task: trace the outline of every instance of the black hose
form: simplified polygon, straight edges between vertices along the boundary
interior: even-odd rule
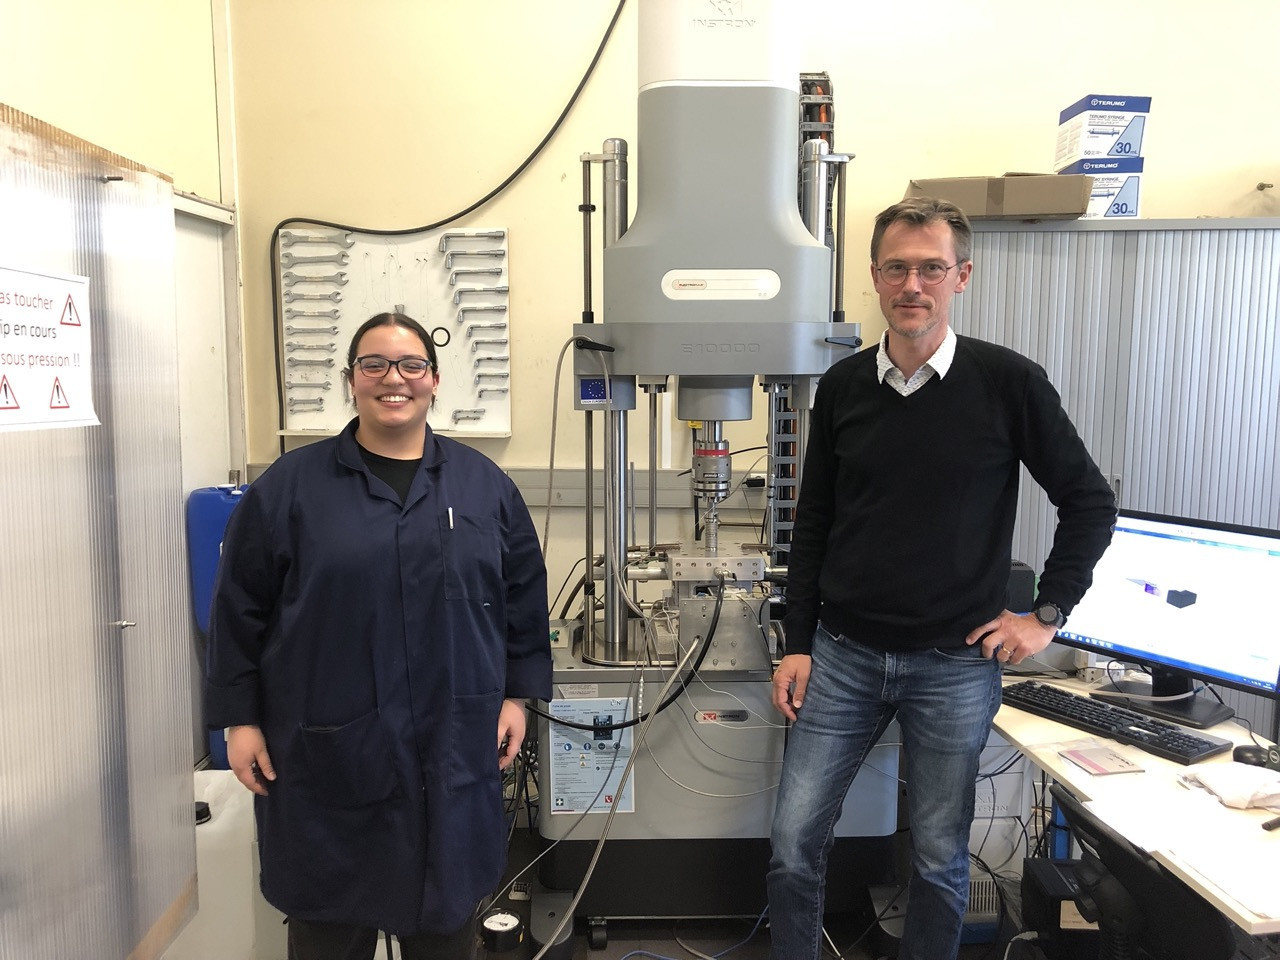
[[[689,671],[682,677],[676,689],[656,708],[655,713],[661,713],[685,692],[689,683],[697,673],[710,648],[715,633],[722,608],[725,590],[725,578],[721,577],[718,582],[715,607],[698,655]],[[617,724],[603,725],[580,724],[556,717],[529,704],[529,711],[552,722],[575,729],[597,732],[604,732],[625,729],[645,722],[651,714],[647,712],[638,717]]]

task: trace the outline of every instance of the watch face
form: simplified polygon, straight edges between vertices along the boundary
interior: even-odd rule
[[[1035,611],[1035,616],[1042,624],[1055,626],[1059,625],[1061,617],[1060,610],[1053,604],[1047,603],[1037,607]]]

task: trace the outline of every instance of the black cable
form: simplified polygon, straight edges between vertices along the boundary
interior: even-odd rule
[[[418,227],[399,229],[378,229],[361,227],[332,221],[315,220],[294,216],[283,219],[273,228],[269,245],[273,328],[277,345],[281,340],[277,268],[279,263],[279,234],[284,225],[294,222],[379,236],[397,236],[434,230],[462,218],[486,204],[512,184],[535,160],[559,130],[591,77],[618,22],[626,0],[620,0],[595,52],[581,79],[565,106],[546,134],[533,150],[508,177],[478,200],[458,212],[437,221]],[[282,367],[277,362],[276,380],[280,430],[284,430],[285,408]],[[284,452],[285,437],[281,434],[280,449]]]
[[[1012,818],[1020,825],[1023,842],[1024,857],[1030,857],[1032,854],[1032,847],[1029,823],[1016,815]]]
[[[537,803],[528,799],[532,796],[526,785],[526,799],[527,829],[530,834],[534,834],[536,829],[535,809],[540,819],[540,793]],[[533,764],[526,764],[525,775],[526,780],[532,780],[533,786],[537,786],[536,776]]]
[[[523,743],[514,760],[512,774],[515,781],[514,786],[512,805],[510,812],[511,822],[508,832],[507,843],[509,847],[516,828],[521,801],[525,785],[525,777],[522,768],[524,764],[524,747]]]
[[[1047,774],[1041,770],[1040,777],[1040,801],[1036,803],[1033,796],[1033,813],[1040,822],[1042,828],[1037,835],[1035,844],[1031,852],[1031,857],[1049,857],[1052,853],[1050,845],[1049,836],[1052,826],[1052,808],[1046,806],[1048,794]]]
[[[587,581],[587,575],[585,572],[579,579],[559,613],[559,619],[563,620],[567,619],[570,610],[580,591],[584,588]]]
[[[564,580],[555,597],[549,605],[549,608],[554,608],[564,590],[577,567],[581,564],[585,562],[586,558],[582,557],[574,563]]]
[[[654,713],[661,713],[684,693],[692,679],[696,675],[709,649],[717,627],[723,603],[725,588],[725,577],[719,577],[715,605],[707,631],[696,659],[689,671],[682,677],[677,686],[656,709]],[[604,732],[625,729],[645,722],[651,714],[647,712],[635,718],[616,724],[607,725],[581,724],[556,717],[529,704],[529,711],[549,721],[575,729],[597,732]]]
[[[974,780],[990,779],[1007,772],[1022,759],[1021,754],[1015,750],[1009,758],[997,769],[987,773],[979,772]]]

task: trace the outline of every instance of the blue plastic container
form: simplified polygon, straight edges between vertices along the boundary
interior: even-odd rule
[[[231,514],[240,501],[246,486],[207,487],[195,490],[187,497],[186,520],[191,591],[195,623],[202,637],[208,639],[213,589],[224,535]],[[228,769],[225,738],[222,730],[214,730],[209,733],[211,764],[216,769]]]

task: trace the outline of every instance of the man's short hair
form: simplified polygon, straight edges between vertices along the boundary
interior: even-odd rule
[[[967,217],[959,207],[947,201],[928,197],[913,197],[901,201],[887,208],[876,217],[870,249],[872,263],[876,263],[881,242],[889,226],[897,222],[904,222],[916,226],[926,226],[935,222],[944,222],[951,228],[958,263],[970,262],[972,255],[972,228]]]

